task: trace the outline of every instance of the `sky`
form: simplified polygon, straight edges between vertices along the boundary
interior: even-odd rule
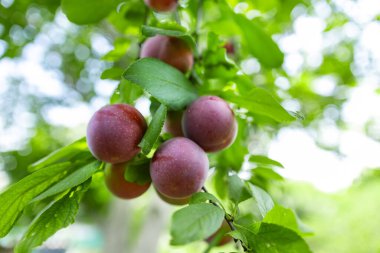
[[[380,166],[380,143],[368,138],[363,132],[365,123],[371,119],[380,119],[380,98],[375,92],[379,88],[380,50],[380,22],[372,22],[373,17],[380,14],[380,5],[377,0],[365,0],[355,1],[335,0],[336,4],[352,17],[352,21],[343,26],[340,31],[334,35],[322,33],[326,25],[324,19],[330,15],[331,9],[325,1],[316,1],[316,15],[303,14],[302,6],[295,10],[299,14],[294,24],[294,33],[288,34],[278,39],[279,46],[286,54],[284,68],[289,75],[297,75],[304,64],[312,66],[320,64],[322,51],[335,46],[337,39],[358,38],[354,65],[359,77],[359,85],[348,94],[348,100],[343,107],[343,119],[347,122],[349,127],[343,130],[338,129],[336,125],[329,121],[322,121],[322,138],[325,142],[338,143],[342,154],[340,155],[320,149],[314,142],[312,132],[303,129],[291,128],[283,128],[269,146],[268,156],[283,163],[286,169],[278,171],[288,179],[308,182],[324,192],[335,192],[347,187],[366,169]],[[61,77],[54,71],[45,69],[41,64],[48,44],[59,37],[59,33],[54,37],[39,36],[35,42],[25,47],[22,58],[18,60],[0,59],[0,95],[4,95],[9,90],[8,77],[21,74],[27,82],[26,91],[49,97],[66,97],[68,90],[62,83]],[[47,120],[53,125],[77,128],[85,134],[85,126],[93,113],[106,103],[118,83],[99,79],[95,84],[96,97],[88,104],[74,101],[70,107],[55,106],[47,108],[42,112]],[[22,147],[26,138],[32,135],[33,116],[20,108],[20,117],[24,120],[0,132],[0,152]],[[312,86],[315,92],[327,96],[333,92],[337,85],[336,80],[329,75],[313,81]],[[92,39],[95,50],[101,55],[113,48],[106,40],[95,34]],[[252,73],[259,71],[257,60],[251,59],[244,62],[242,67],[245,72]],[[144,116],[149,115],[149,106],[145,100],[139,100],[137,106]],[[71,25],[61,13],[56,17],[56,23],[63,28],[69,28]],[[290,111],[297,111],[300,105],[295,101],[284,101],[283,106]],[[375,69],[366,69],[365,60],[370,54],[379,68]],[[1,160],[0,163],[0,189],[7,184],[6,174],[1,171]],[[275,83],[284,89],[289,88],[291,84],[278,79]],[[374,130],[376,135],[380,136],[380,122]],[[0,118],[0,129],[4,129],[5,119]],[[0,55],[5,46],[0,42]],[[53,32],[58,29],[54,25],[49,28]]]

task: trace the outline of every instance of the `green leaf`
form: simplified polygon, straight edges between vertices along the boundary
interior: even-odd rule
[[[252,21],[248,19],[245,15],[241,14],[235,14],[234,17],[235,23],[239,25],[245,41],[250,53],[258,59],[260,63],[267,67],[273,68],[278,67],[282,65],[284,59],[284,55],[279,48],[277,44],[273,41],[271,37],[267,34],[257,25]]]
[[[0,195],[0,233],[0,237],[4,237],[10,230],[26,206],[33,198],[41,193],[50,186],[66,176],[68,172],[72,170],[72,164],[69,162],[48,166],[31,174],[12,185]]]
[[[187,42],[188,45],[193,49],[197,46],[194,40],[191,35],[187,33],[180,29],[176,30],[168,28],[164,28],[154,27],[143,25],[142,28],[142,34],[148,37],[151,37],[157,35],[161,35],[179,38]]]
[[[46,198],[65,191],[71,188],[83,183],[84,182],[88,179],[92,177],[93,174],[101,168],[102,164],[100,161],[94,161],[80,168],[75,170],[75,171],[64,178],[44,192],[33,199],[33,202],[39,201]]]
[[[283,180],[284,178],[279,174],[272,169],[270,168],[265,168],[260,167],[252,169],[252,173],[254,174],[253,177],[257,176],[258,177],[263,178],[266,180]]]
[[[275,205],[266,215],[263,220],[263,222],[277,224],[292,230],[296,232],[301,235],[310,234],[310,230],[305,231],[304,232],[299,223],[298,219],[294,212],[291,209],[283,207],[279,205]]]
[[[142,153],[146,155],[149,154],[149,153],[157,140],[159,136],[164,125],[165,119],[166,119],[167,109],[165,105],[161,104],[160,106],[155,113],[152,119],[146,132],[138,146],[141,147]]]
[[[261,223],[260,228],[257,234],[250,234],[245,231],[244,235],[247,237],[248,243],[254,250],[254,252],[259,253],[311,253],[311,251],[306,243],[298,234],[293,231],[289,229],[275,224]]]
[[[228,93],[223,93],[222,96],[227,100],[238,105],[239,106],[247,109],[250,113],[262,115],[269,117],[278,122],[290,122],[296,119],[286,111],[272,96],[269,92],[264,89],[260,88],[254,88],[249,92],[241,96]]]
[[[110,99],[110,103],[112,104],[121,103],[134,104],[137,99],[143,94],[143,90],[139,86],[132,83],[126,80],[121,80],[121,81],[116,89]]]
[[[251,155],[249,159],[250,162],[255,162],[253,163],[264,165],[276,166],[277,167],[284,168],[284,166],[279,162],[269,158],[265,156],[257,155]]]
[[[251,189],[252,195],[256,201],[261,215],[262,215],[263,219],[269,211],[274,207],[274,203],[272,199],[269,194],[257,186],[251,185]]]
[[[246,200],[250,198],[252,196],[251,195],[243,181],[237,175],[233,175],[228,177],[228,182],[229,196],[231,200],[237,204]]]
[[[32,251],[32,248],[36,247],[40,245],[47,239],[55,233],[60,229],[66,227],[74,222],[75,218],[79,208],[79,204],[80,200],[84,193],[88,188],[90,184],[91,180],[87,180],[86,182],[74,188],[65,195],[65,196],[54,203],[40,214],[32,223],[15,248],[15,253],[27,253]]]
[[[114,67],[104,70],[102,74],[101,75],[101,79],[105,79],[120,80],[122,76],[122,74],[124,70],[121,68],[117,67]]]
[[[170,232],[172,237],[171,244],[174,245],[183,245],[194,241],[203,239],[208,237],[218,230],[222,223],[224,218],[224,211],[218,207],[211,204],[203,203],[196,204],[190,205],[175,212],[172,217],[172,222]]]
[[[189,204],[196,204],[205,202],[209,200],[213,201],[213,202],[217,203],[222,206],[221,202],[213,195],[207,192],[197,192],[192,195],[190,199]]]
[[[110,14],[110,13],[114,8],[116,11],[116,7],[119,1],[117,0],[94,0],[90,1],[86,0],[62,0],[62,10],[70,21],[77,24],[81,25],[94,23],[98,22]]]
[[[49,166],[56,163],[60,163],[73,160],[85,160],[93,157],[89,151],[88,148],[85,137],[84,137],[64,147],[53,152],[47,156],[29,166],[27,170],[34,171]]]
[[[182,109],[198,97],[195,88],[183,74],[179,70],[157,59],[151,58],[144,58],[135,62],[129,66],[123,75],[124,78],[140,86],[154,97],[161,103],[173,110],[177,111]]]
[[[139,155],[127,163],[127,169],[125,170],[124,177],[126,181],[136,183],[142,185],[146,184],[146,183],[151,181],[150,172],[150,159],[140,155]]]

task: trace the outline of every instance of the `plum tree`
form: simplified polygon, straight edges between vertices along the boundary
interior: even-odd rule
[[[145,4],[152,9],[157,12],[164,12],[173,11],[177,6],[178,0],[144,0]]]
[[[157,194],[160,198],[161,199],[165,202],[172,205],[185,205],[189,203],[190,197],[180,198],[170,198],[162,194],[158,191],[156,189]]]
[[[216,232],[206,239],[206,241],[210,243],[218,236],[218,241],[217,246],[221,246],[226,244],[232,241],[232,237],[225,234],[231,231],[231,229],[226,221],[227,220],[224,220],[221,226]]]
[[[181,111],[170,111],[167,113],[166,122],[165,120],[164,130],[169,133],[170,133],[175,137],[179,137],[183,136],[182,125],[181,123],[182,119],[183,112]]]
[[[166,63],[178,69],[183,72],[187,72],[192,68],[193,62],[193,54],[190,48],[184,40],[178,38],[165,36],[161,35],[157,35],[149,38],[142,44],[140,55],[141,58],[150,57],[156,58],[161,60]]]
[[[156,189],[163,195],[170,198],[185,198],[200,190],[206,180],[209,163],[206,153],[194,142],[184,137],[177,137],[164,142],[155,153],[151,161],[150,170],[152,181]]]
[[[138,197],[147,191],[151,183],[151,181],[141,185],[136,183],[125,181],[124,176],[125,170],[128,169],[127,163],[122,163],[120,164],[108,164],[105,169],[104,176],[105,174],[105,182],[108,189],[116,196],[120,198],[127,199],[132,199]]]
[[[182,128],[185,136],[195,142],[207,152],[214,152],[219,151],[229,146],[235,139],[237,131],[237,124],[233,112],[227,103],[221,98],[214,96],[203,96],[191,103],[188,107],[183,116],[182,123]]]
[[[146,122],[144,118],[138,110],[131,106],[126,104],[115,104],[106,106],[96,112],[88,123],[87,132],[87,143],[92,154],[99,160],[113,164],[126,162],[133,158],[141,149],[137,146],[141,140],[147,128]]]

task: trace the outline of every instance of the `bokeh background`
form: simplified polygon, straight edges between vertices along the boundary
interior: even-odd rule
[[[245,1],[228,1],[235,6],[235,11],[260,20],[286,55],[282,70],[274,73],[263,69],[257,60],[249,57],[242,59],[241,67],[258,86],[270,84],[285,108],[302,113],[304,119],[282,129],[258,127],[251,135],[250,151],[257,154],[266,154],[282,163],[286,167],[277,172],[284,178],[274,178],[269,190],[275,200],[285,206],[294,208],[301,220],[314,232],[306,239],[315,253],[380,253],[380,247],[380,51],[380,2],[376,0],[249,0]],[[0,191],[27,174],[26,166],[52,151],[85,135],[86,124],[94,112],[107,103],[119,81],[101,79],[102,72],[111,66],[117,58],[121,68],[125,68],[138,52],[138,47],[129,41],[118,40],[112,22],[118,19],[119,10],[96,26],[78,26],[69,22],[60,9],[60,0],[0,0]],[[112,197],[104,187],[103,179],[99,176],[86,194],[76,224],[60,231],[35,252],[157,252],[162,253],[197,252],[206,245],[203,241],[184,247],[170,247],[168,229],[171,214],[175,208],[164,203],[151,190],[141,198],[133,201],[121,201]],[[35,214],[30,208],[10,235],[0,241],[0,252],[9,252]],[[136,102],[138,109],[145,115],[149,115],[149,103],[143,98]],[[231,245],[212,252],[234,251]],[[132,26],[126,33],[137,34],[136,28]],[[131,5],[138,1],[129,1]]]

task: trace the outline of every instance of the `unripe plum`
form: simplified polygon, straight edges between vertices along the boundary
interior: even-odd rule
[[[136,183],[125,181],[124,176],[125,170],[128,169],[126,162],[121,164],[114,164],[112,165],[108,164],[105,169],[104,176],[105,174],[105,180],[107,188],[116,196],[120,198],[126,199],[130,199],[138,197],[147,191],[151,183],[149,182],[142,185]]]
[[[227,233],[231,231],[231,230],[226,220],[224,220],[221,226],[216,232],[206,239],[207,242],[210,243],[211,243],[214,238],[220,233],[222,237],[221,238],[218,243],[217,246],[221,246],[226,244],[232,241],[232,237],[228,235],[224,235]]]
[[[207,152],[214,152],[222,150],[232,144],[235,139],[237,131],[237,125],[234,114],[228,104],[221,98],[214,96],[202,96],[190,105],[185,112],[182,121],[182,126],[185,137],[189,138],[195,142]]]
[[[192,68],[193,62],[193,55],[191,50],[184,40],[175,37],[171,37],[160,35],[156,35],[156,36],[148,38],[142,45],[140,54],[140,58],[151,57],[159,59],[164,62],[174,67],[183,72],[187,72]]]
[[[180,198],[171,198],[167,197],[156,190],[157,194],[160,198],[161,199],[165,202],[172,205],[185,205],[189,203],[190,197]]]
[[[181,123],[182,119],[183,112],[181,111],[170,111],[167,113],[166,122],[165,120],[164,130],[169,133],[173,135],[175,137],[179,137],[183,136],[182,125]]]
[[[164,142],[155,153],[151,161],[150,170],[152,181],[156,189],[163,195],[170,198],[185,198],[200,190],[206,180],[209,163],[206,153],[194,142],[184,137],[177,137]]]
[[[157,12],[166,12],[174,10],[176,8],[178,0],[144,0],[145,4],[152,9]]]
[[[87,128],[87,143],[92,154],[99,160],[113,164],[126,162],[133,158],[140,150],[138,146],[147,128],[146,122],[144,118],[138,110],[131,106],[126,104],[115,104],[113,105],[107,105],[96,112],[91,119]]]

